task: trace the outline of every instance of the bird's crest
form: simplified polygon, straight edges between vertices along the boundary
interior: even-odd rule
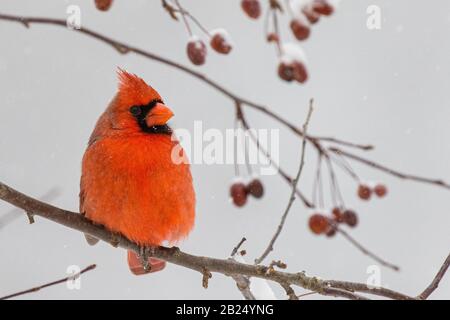
[[[119,86],[118,96],[122,105],[130,106],[137,105],[144,105],[148,104],[151,100],[157,99],[161,100],[159,94],[142,79],[134,74],[129,73],[119,67],[117,73],[118,74]]]

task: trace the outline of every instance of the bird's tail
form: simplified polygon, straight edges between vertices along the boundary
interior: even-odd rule
[[[161,270],[165,268],[167,262],[153,258],[148,258],[149,268],[150,266],[149,270],[145,270],[143,266],[140,258],[136,253],[132,251],[128,251],[128,265],[132,273],[136,275],[142,275],[144,274],[156,272]]]

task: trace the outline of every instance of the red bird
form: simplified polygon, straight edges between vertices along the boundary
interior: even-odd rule
[[[165,241],[173,243],[186,237],[193,227],[195,212],[195,196],[189,164],[172,160],[172,149],[177,148],[178,155],[183,152],[177,140],[172,138],[172,130],[166,123],[173,115],[172,111],[164,104],[160,95],[140,78],[119,69],[119,85],[118,92],[98,121],[90,139],[82,161],[82,173],[80,187],[80,212],[95,223],[102,225],[111,231],[119,233],[142,246],[162,245]],[[152,258],[147,259],[150,271],[134,252],[128,251],[128,262],[130,269],[135,275],[158,271],[164,268],[165,262]],[[86,234],[89,244],[95,244],[98,240]]]

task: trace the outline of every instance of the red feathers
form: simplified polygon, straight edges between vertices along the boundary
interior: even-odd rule
[[[139,77],[133,74],[128,73],[122,69],[118,68],[117,72],[119,80],[119,88],[118,94],[119,100],[121,105],[126,106],[139,105],[143,105],[147,104],[150,100],[162,100],[160,96],[154,89],[149,86]]]
[[[112,231],[120,233],[141,245],[160,245],[165,241],[173,243],[187,236],[194,224],[195,198],[189,164],[175,164],[171,159],[172,148],[178,147],[178,141],[172,139],[170,134],[144,132],[138,124],[135,116],[129,112],[131,106],[150,106],[154,100],[162,100],[158,93],[137,76],[119,70],[119,92],[99,120],[91,137],[90,143],[83,158],[80,199],[80,210],[88,218]],[[136,271],[136,258],[131,260]],[[152,116],[151,108],[146,117]]]

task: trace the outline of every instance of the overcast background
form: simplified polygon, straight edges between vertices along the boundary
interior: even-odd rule
[[[205,67],[194,67],[240,95],[268,105],[276,112],[300,125],[306,113],[308,98],[315,97],[316,107],[310,127],[310,133],[334,136],[357,142],[374,144],[377,148],[365,156],[394,168],[410,173],[450,180],[449,109],[450,51],[450,4],[447,0],[423,1],[346,0],[342,2],[337,13],[314,26],[310,39],[302,44],[309,61],[310,80],[305,85],[289,84],[277,78],[274,48],[264,41],[262,19],[256,22],[246,18],[240,9],[240,1],[195,0],[182,3],[209,28],[226,27],[236,45],[229,57],[209,53]],[[52,203],[66,209],[77,211],[81,157],[96,120],[116,92],[116,66],[138,74],[157,89],[175,112],[173,126],[192,129],[195,120],[202,120],[205,128],[227,129],[233,126],[234,109],[231,101],[201,82],[177,70],[133,55],[120,55],[105,44],[59,27],[34,25],[28,30],[19,24],[0,21],[0,180],[27,194],[38,197],[57,186],[61,193]],[[103,244],[89,248],[81,234],[39,218],[30,227],[24,215],[0,229],[0,296],[53,280],[64,275],[69,265],[86,266],[95,262],[99,267],[82,278],[81,290],[69,290],[63,284],[23,297],[35,299],[80,299],[84,298],[155,299],[240,299],[241,295],[231,279],[214,274],[207,291],[201,287],[201,275],[193,271],[173,265],[154,275],[135,277],[128,270],[125,251]],[[415,296],[428,285],[449,252],[450,238],[450,191],[438,187],[400,180],[355,163],[354,169],[365,179],[386,182],[390,193],[386,199],[363,203],[355,197],[356,184],[344,174],[339,176],[346,202],[360,213],[360,225],[351,233],[373,251],[402,267],[399,273],[381,267],[381,284]],[[226,258],[236,243],[245,235],[249,262],[262,252],[273,233],[289,197],[290,189],[279,176],[262,177],[267,193],[261,201],[251,200],[243,209],[237,209],[229,203],[228,188],[234,174],[232,166],[193,165],[192,169],[197,193],[197,214],[195,230],[180,247],[188,253]],[[159,1],[116,1],[108,12],[98,12],[91,1],[28,1],[2,0],[0,13],[65,18],[68,4],[81,6],[82,25],[190,66],[185,54],[186,32],[182,24],[174,22],[162,9]],[[375,264],[341,237],[329,239],[312,235],[307,227],[308,211],[296,200],[272,258],[287,262],[289,271],[306,270],[308,274],[332,279],[366,282],[368,266]],[[282,127],[281,165],[294,175],[298,165],[300,140]],[[317,153],[308,148],[306,172],[300,183],[300,188],[310,195]],[[382,15],[382,30],[371,31],[366,28],[366,9],[371,4],[379,5]],[[250,123],[257,128],[280,128],[279,124],[249,109],[247,113]],[[448,274],[431,298],[450,298],[450,278]],[[11,205],[0,202],[0,218],[11,210]],[[284,39],[291,39],[284,16],[282,32]],[[278,287],[272,286],[279,297],[285,297]]]

